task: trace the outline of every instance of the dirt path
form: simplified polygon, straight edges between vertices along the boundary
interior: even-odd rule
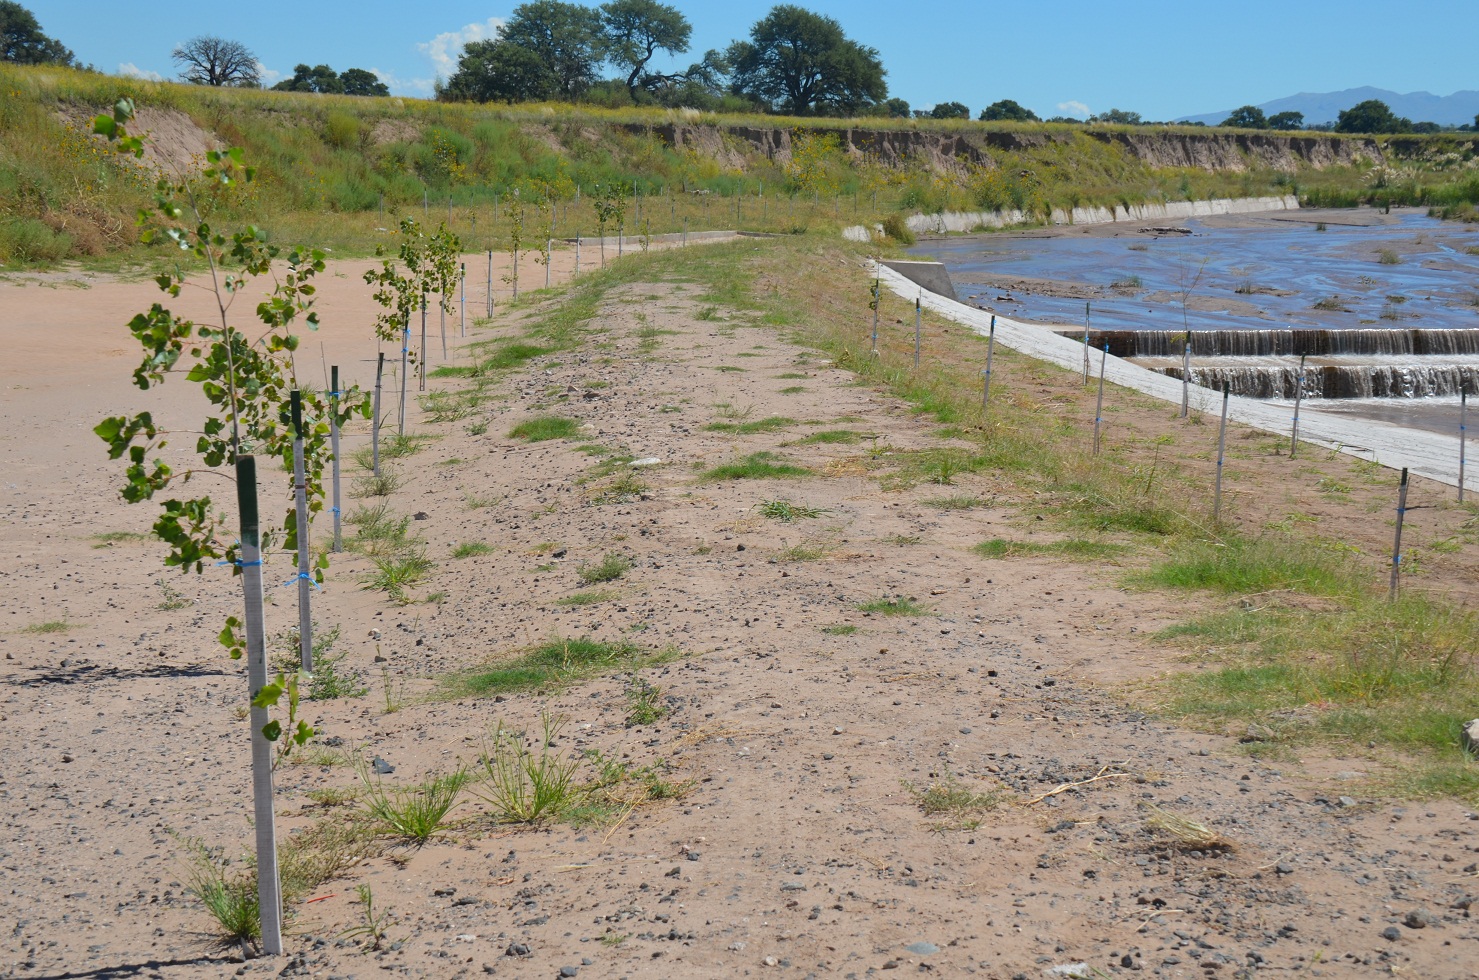
[[[243,678],[213,639],[238,602],[227,574],[167,581],[190,605],[172,611],[156,552],[135,542],[95,548],[97,532],[143,529],[148,515],[115,499],[116,474],[89,430],[99,416],[135,405],[118,315],[152,301],[152,287],[101,283],[78,293],[0,286],[11,359],[3,374],[5,554],[0,710],[8,750],[0,779],[0,922],[0,976],[218,976],[222,975],[604,977],[865,976],[888,970],[1008,978],[1084,962],[1095,976],[1233,977],[1292,970],[1322,976],[1464,977],[1479,958],[1467,897],[1478,893],[1479,820],[1456,803],[1392,807],[1360,797],[1361,759],[1313,770],[1250,761],[1232,740],[1180,731],[1127,708],[1093,680],[1147,675],[1171,664],[1140,636],[1177,615],[1169,600],[1127,595],[1079,567],[1030,558],[988,563],[967,550],[1015,519],[992,475],[882,490],[877,477],[910,450],[945,445],[917,416],[682,282],[626,286],[606,295],[583,348],[530,361],[466,419],[411,427],[434,438],[398,466],[405,485],[391,498],[438,565],[404,607],[356,586],[371,564],[359,555],[337,561],[316,610],[371,689],[368,697],[312,703],[311,720],[326,734],[396,767],[386,781],[408,785],[477,757],[490,726],[537,727],[541,709],[569,716],[557,747],[657,769],[687,792],[602,825],[523,830],[488,825],[474,797],[454,815],[467,822],[443,840],[373,856],[299,908],[288,959],[237,965],[210,958],[205,917],[186,889],[177,834],[236,853],[249,838]],[[670,713],[656,724],[627,727],[627,678],[609,677],[548,696],[422,700],[445,675],[554,636],[630,642],[679,655],[644,672]],[[349,262],[324,295],[327,357],[364,364],[367,307]],[[278,814],[288,832],[332,813],[308,793],[357,785],[346,765],[292,765],[279,772]],[[759,451],[775,451],[814,475],[778,480],[700,480],[700,470]],[[353,885],[365,883],[390,915],[384,951],[364,954],[342,933],[361,920]],[[588,441],[519,442],[508,430],[544,412],[577,418]],[[579,605],[580,569],[616,552],[633,564],[601,600]],[[645,489],[602,495],[621,472],[581,446],[660,462],[636,471]],[[1227,843],[1189,844],[1158,830],[1178,818],[1203,824]],[[757,505],[779,499],[821,512],[789,523],[764,518]],[[924,607],[920,615],[863,613],[858,604],[904,596]],[[773,416],[794,421],[750,436],[705,429]],[[512,338],[537,311],[518,310],[476,334]],[[269,629],[295,621],[291,590],[274,590]],[[963,794],[996,798],[994,808],[924,810]],[[190,406],[178,383],[164,395],[180,418]],[[454,546],[487,543],[492,553],[454,560]],[[829,430],[856,433],[854,442],[802,441]],[[50,620],[75,624],[66,633],[25,632]],[[952,510],[940,498],[968,495],[980,505]],[[43,342],[24,323],[51,322]]]

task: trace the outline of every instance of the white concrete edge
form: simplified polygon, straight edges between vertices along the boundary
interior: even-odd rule
[[[1331,449],[1396,469],[1407,467],[1410,472],[1457,488],[1459,438],[1382,422],[1324,413],[1305,402],[1300,411],[1300,442]],[[1042,328],[996,315],[996,341],[1008,348],[1073,371],[1083,370],[1084,344]],[[927,291],[893,270],[869,261],[869,270],[893,293],[910,303],[921,296],[924,307],[968,328],[984,338],[990,333],[992,314]],[[1091,374],[1097,378],[1102,357],[1106,381],[1147,394],[1180,407],[1182,396],[1182,382],[1096,350],[1091,356]],[[1229,420],[1288,438],[1292,424],[1292,408],[1235,395],[1229,399]],[[1221,392],[1195,385],[1190,387],[1190,407],[1216,421],[1221,413]],[[1215,449],[1216,424],[1210,426],[1209,448]],[[1466,490],[1475,485],[1466,472]]]

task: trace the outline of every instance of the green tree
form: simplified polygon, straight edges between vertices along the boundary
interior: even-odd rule
[[[294,75],[277,83],[272,87],[274,90],[338,94],[344,93],[344,85],[338,74],[330,66],[323,64],[312,67],[306,64],[299,64],[295,67]]]
[[[547,63],[533,50],[501,39],[470,42],[465,46],[459,61],[458,69],[445,85],[439,85],[436,94],[441,101],[512,102],[546,99],[555,95],[560,82]]]
[[[1269,123],[1261,109],[1252,105],[1245,105],[1235,110],[1218,125],[1222,127],[1249,129],[1262,129],[1269,128]]]
[[[887,115],[892,118],[910,118],[911,114],[911,109],[909,103],[904,99],[895,97],[887,99],[882,105],[885,110]]]
[[[1334,131],[1344,133],[1393,133],[1409,131],[1411,127],[1410,121],[1394,114],[1388,105],[1381,101],[1372,99],[1364,101],[1346,110],[1340,110]]]
[[[838,21],[791,5],[778,5],[752,27],[749,41],[736,41],[729,49],[735,91],[752,96],[774,110],[801,115],[817,113],[839,115],[855,113],[887,98],[886,74],[877,51],[846,38]]]
[[[68,66],[75,66],[75,58],[72,52],[59,42],[43,33],[38,22],[29,10],[13,0],[0,0],[0,61],[23,64],[58,64]]]
[[[181,79],[192,84],[254,88],[260,86],[260,69],[255,55],[240,42],[212,36],[198,36],[183,43],[173,50],[171,58],[184,68]]]
[[[613,0],[600,8],[605,37],[604,41],[607,60],[627,71],[626,87],[634,100],[640,87],[649,87],[654,78],[646,69],[658,50],[673,55],[685,53],[689,46],[692,27],[682,13],[675,8],[652,0]]]
[[[937,119],[970,119],[970,110],[962,103],[953,101],[934,104],[930,112],[930,118]]]
[[[524,49],[536,55],[556,81],[555,94],[570,100],[576,99],[595,79],[596,68],[602,58],[604,43],[600,13],[596,10],[560,0],[533,0],[514,9],[498,40]],[[500,61],[507,63],[512,57],[500,54]],[[524,62],[523,74],[528,74],[528,63]]]
[[[1273,130],[1288,131],[1304,129],[1304,118],[1303,113],[1296,111],[1283,111],[1268,117],[1267,122],[1268,128]]]
[[[1032,111],[1023,107],[1014,100],[1004,99],[996,102],[983,109],[979,117],[981,121],[1015,121],[1020,122],[1039,121],[1039,117]]]
[[[370,97],[377,96],[384,97],[390,94],[388,86],[377,77],[373,72],[358,68],[350,68],[341,73],[340,78],[343,85],[343,90],[345,95]]]
[[[1140,125],[1144,124],[1139,113],[1111,108],[1106,112],[1090,116],[1089,122],[1096,122],[1126,125]]]

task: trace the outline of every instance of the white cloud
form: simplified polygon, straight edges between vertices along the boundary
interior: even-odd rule
[[[141,69],[132,63],[120,63],[118,67],[118,74],[125,77],[156,81],[164,81],[164,76],[157,72]]]
[[[1080,101],[1065,101],[1067,102],[1058,103],[1056,107],[1060,113],[1069,116],[1080,119],[1087,119],[1092,113],[1089,107]]]
[[[417,49],[428,57],[437,77],[447,78],[456,72],[458,58],[465,44],[474,41],[496,38],[506,22],[503,18],[491,17],[486,22],[469,24],[457,31],[440,33],[430,41],[417,44]]]
[[[260,79],[261,85],[265,88],[269,88],[277,82],[284,78],[284,74],[280,72],[267,68],[262,62],[258,61],[256,66]]]
[[[368,70],[377,76],[381,82],[387,85],[394,95],[430,96],[434,90],[434,80],[429,78],[419,78],[403,79],[393,72],[372,67]]]

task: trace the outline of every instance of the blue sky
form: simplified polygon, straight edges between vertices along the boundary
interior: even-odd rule
[[[976,114],[987,103],[1010,97],[1044,116],[1126,109],[1155,120],[1227,109],[1303,92],[1326,92],[1367,85],[1399,92],[1479,89],[1479,77],[1456,39],[1479,36],[1479,4],[1469,0],[1243,0],[1235,5],[1221,0],[1082,0],[886,3],[879,0],[814,0],[801,5],[839,20],[848,36],[881,51],[891,93],[918,108],[949,100],[964,102]],[[370,0],[355,3],[267,0],[238,4],[161,0],[141,4],[70,0],[32,0],[28,4],[46,31],[105,72],[171,77],[178,71],[168,56],[176,44],[198,34],[213,34],[241,41],[256,53],[272,80],[301,63],[373,69],[401,96],[429,96],[432,79],[453,69],[463,41],[488,36],[517,4],[449,0],[427,4]],[[683,64],[746,34],[773,4],[748,0],[703,3],[675,2],[694,26],[693,50]]]

